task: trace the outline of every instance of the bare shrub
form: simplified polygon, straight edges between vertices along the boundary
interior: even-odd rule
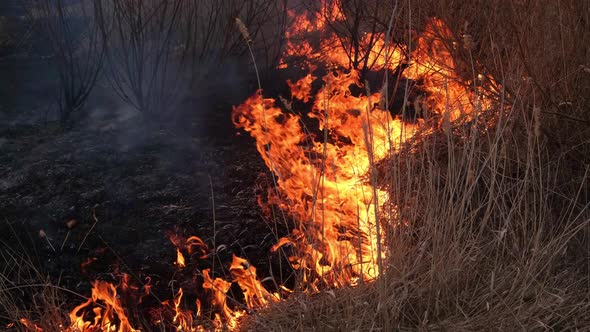
[[[179,66],[175,66],[172,60],[177,43],[176,34],[180,17],[184,5],[184,1],[152,0],[147,1],[125,0],[101,0],[95,2],[96,10],[95,15],[103,37],[107,42],[107,60],[108,76],[116,93],[125,101],[144,114],[146,120],[157,120],[165,117],[166,113],[172,109],[177,95],[178,79],[181,70]]]
[[[179,31],[180,35],[181,47],[185,53],[185,62],[191,70],[194,80],[211,65],[215,66],[229,58],[243,56],[247,51],[246,45],[242,40],[239,33],[236,34],[235,19],[240,18],[248,29],[253,43],[254,51],[263,62],[266,68],[273,68],[278,64],[286,21],[287,1],[251,0],[205,1],[193,0],[187,2],[187,6],[183,12],[182,23]]]
[[[127,0],[101,0],[96,2],[96,14],[104,39],[109,41],[107,49],[109,74],[113,87],[122,99],[144,114],[146,119],[161,122],[170,118],[181,100],[205,74],[213,72],[215,67],[230,57],[238,57],[244,54],[246,48],[236,33],[234,22],[235,17],[241,17],[253,32],[253,37],[264,36],[261,44],[269,62],[277,61],[278,51],[274,45],[282,33],[268,32],[271,23],[277,22],[277,13],[282,7],[278,3],[265,0],[231,1],[193,0],[189,1],[177,0],[151,0],[147,1]]]
[[[101,34],[94,18],[94,2],[85,0],[70,4],[60,0],[42,0],[29,3],[29,16],[38,24],[41,31],[49,41],[52,52],[51,59],[57,70],[58,78],[58,86],[57,101],[59,108],[59,115],[61,123],[65,125],[71,120],[71,116],[82,108],[95,85],[101,71],[105,54],[105,49]]]
[[[399,16],[404,13],[399,9],[405,5],[397,1],[393,2],[357,0],[349,0],[341,1],[337,0],[315,1],[304,0],[291,2],[289,13],[298,16],[305,16],[313,22],[321,21],[322,33],[318,34],[313,31],[305,33],[307,28],[303,26],[298,26],[298,36],[290,36],[295,43],[308,42],[315,48],[319,41],[320,47],[320,58],[322,53],[338,50],[340,54],[346,54],[348,64],[338,61],[339,65],[360,70],[363,76],[369,71],[382,69],[383,64],[379,60],[387,59],[391,61],[392,50],[395,48],[409,56],[410,49],[406,46],[412,43],[402,42],[402,37],[407,37],[410,33],[405,27],[401,27]],[[289,15],[289,24],[301,24],[293,15]],[[296,64],[299,59],[293,57],[289,62]]]

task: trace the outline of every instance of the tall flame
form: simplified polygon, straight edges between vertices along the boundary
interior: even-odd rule
[[[294,21],[296,25],[287,36],[288,45],[281,68],[287,67],[287,59],[296,56],[339,68],[331,70],[321,78],[322,87],[312,95],[313,74],[315,66],[310,64],[310,73],[294,83],[288,81],[292,98],[312,103],[307,117],[318,121],[320,133],[309,133],[303,125],[310,121],[292,112],[285,111],[271,98],[265,98],[260,90],[232,111],[233,123],[248,132],[256,141],[256,146],[266,165],[276,175],[278,197],[270,197],[269,202],[277,203],[299,223],[288,238],[280,239],[273,251],[286,244],[296,245],[299,253],[290,258],[293,267],[304,270],[304,281],[316,291],[321,283],[332,287],[355,284],[361,277],[364,281],[375,279],[381,271],[386,252],[383,248],[384,235],[380,231],[379,211],[381,205],[389,200],[388,193],[377,188],[374,180],[376,164],[397,150],[420,130],[427,131],[422,118],[410,123],[403,121],[399,116],[393,117],[380,101],[390,96],[372,92],[360,81],[361,73],[352,67],[351,53],[345,48],[338,45],[339,41],[335,33],[323,31],[325,38],[316,49],[303,37],[311,31],[324,29],[328,25],[326,21],[343,19],[342,13],[334,15],[319,15],[313,23],[307,15],[297,16]],[[361,49],[365,47],[367,63],[376,68],[396,69],[404,67],[403,76],[407,79],[422,82],[428,110],[438,122],[469,120],[474,112],[488,106],[490,102],[472,91],[456,73],[456,66],[444,40],[450,40],[451,33],[441,20],[432,19],[417,42],[418,47],[406,58],[399,47],[386,46],[384,39],[365,35],[361,41]],[[353,89],[368,91],[363,94],[354,94]],[[298,35],[302,41],[299,45],[293,42]],[[271,196],[277,196],[274,190]]]

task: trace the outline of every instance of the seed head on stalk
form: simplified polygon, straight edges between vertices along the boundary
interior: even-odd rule
[[[252,41],[252,39],[248,30],[246,26],[240,18],[236,18],[235,20],[239,30],[243,37],[249,45]]]

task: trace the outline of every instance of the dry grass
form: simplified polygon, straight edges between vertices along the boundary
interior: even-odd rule
[[[509,145],[516,135],[507,137],[504,129],[482,137],[471,134],[473,138],[459,146],[455,137],[440,134],[439,142],[434,143],[435,137],[428,138],[422,144],[420,154],[403,154],[390,161],[391,179],[401,211],[399,219],[408,221],[407,226],[392,229],[389,235],[391,255],[385,276],[372,284],[315,295],[302,295],[275,306],[251,319],[245,329],[260,330],[343,330],[479,330],[583,329],[590,326],[588,289],[588,237],[589,213],[580,196],[564,197],[557,190],[556,180],[563,169],[548,163],[536,138],[525,139],[527,151]],[[534,136],[534,126],[523,133]]]
[[[32,244],[24,242],[27,236],[18,235],[12,228],[8,229],[3,227],[3,231],[8,231],[18,239],[18,245],[10,244],[0,241],[0,290],[0,321],[7,322],[19,322],[22,318],[36,323],[45,331],[57,330],[64,321],[64,317],[68,309],[64,299],[64,293],[74,293],[55,285],[37,267],[42,265],[28,254]],[[19,331],[28,331],[23,324],[13,326]]]

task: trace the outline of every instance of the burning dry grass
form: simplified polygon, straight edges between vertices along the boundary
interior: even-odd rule
[[[384,330],[586,330],[590,324],[589,233],[590,213],[588,209],[589,139],[590,108],[588,103],[589,75],[586,71],[589,47],[578,43],[590,38],[588,26],[588,5],[573,1],[539,4],[496,1],[480,1],[457,8],[444,0],[434,5],[413,4],[401,10],[417,21],[409,9],[441,16],[460,39],[477,40],[477,46],[454,54],[468,63],[477,57],[503,87],[495,110],[511,109],[499,117],[494,127],[482,130],[477,120],[458,126],[443,126],[435,133],[421,137],[404,151],[379,164],[380,186],[390,192],[391,205],[400,211],[389,223],[404,225],[388,231],[388,257],[386,273],[374,283],[313,294],[299,294],[247,319],[244,327],[251,330],[344,331]]]

